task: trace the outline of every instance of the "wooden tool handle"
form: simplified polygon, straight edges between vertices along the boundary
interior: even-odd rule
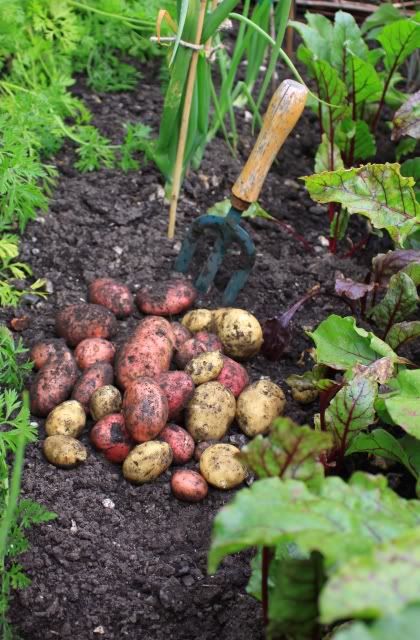
[[[288,136],[297,122],[304,108],[308,92],[305,86],[293,80],[288,79],[283,81],[272,97],[263,120],[263,124],[253,149],[246,163],[232,189],[234,207],[238,205],[238,200],[249,204],[257,200],[266,177],[274,159]],[[238,208],[246,209],[246,205]]]

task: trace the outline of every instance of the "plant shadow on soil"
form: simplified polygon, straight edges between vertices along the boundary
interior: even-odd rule
[[[31,548],[22,559],[33,585],[15,595],[9,616],[23,638],[30,640],[106,638],[112,640],[127,638],[147,640],[187,639],[258,640],[263,637],[260,605],[246,593],[249,554],[228,557],[214,577],[205,572],[212,522],[216,513],[235,493],[212,490],[203,504],[183,504],[172,497],[169,486],[170,470],[150,485],[133,487],[122,478],[119,466],[110,464],[90,447],[86,433],[81,439],[90,448],[88,461],[77,469],[66,471],[54,468],[43,459],[40,442],[28,448],[23,477],[23,494],[38,501],[59,515],[55,522],[36,527],[29,533]],[[95,277],[108,276],[123,280],[135,290],[141,283],[168,278],[183,234],[193,218],[226,196],[251,148],[254,139],[243,115],[239,114],[240,160],[233,160],[221,138],[210,143],[200,170],[189,175],[180,202],[175,243],[166,239],[167,207],[162,199],[161,176],[150,163],[128,174],[112,169],[82,175],[73,169],[74,153],[70,145],[65,146],[56,160],[61,175],[47,214],[29,225],[22,239],[21,258],[30,262],[37,277],[49,278],[54,290],[46,301],[29,301],[21,309],[31,320],[29,328],[22,333],[26,345],[54,336],[54,320],[57,308],[86,299],[87,284]],[[290,350],[279,363],[270,363],[260,356],[246,364],[252,380],[266,375],[283,387],[288,399],[286,414],[303,424],[318,410],[316,404],[303,408],[292,401],[284,380],[291,373],[301,373],[311,365],[307,355],[305,367],[297,364],[302,352],[312,346],[304,332],[333,312],[348,315],[348,307],[332,295],[336,269],[351,277],[364,277],[373,254],[387,246],[372,236],[367,248],[350,260],[331,256],[319,243],[319,235],[328,235],[326,209],[312,203],[298,177],[312,172],[314,154],[319,138],[315,117],[306,111],[268,176],[260,202],[271,213],[289,223],[317,249],[311,254],[281,229],[264,220],[246,224],[256,243],[258,259],[247,285],[235,303],[263,319],[283,310],[315,283],[321,283],[322,294],[299,311],[294,324],[294,339]],[[162,103],[154,64],[144,69],[138,89],[130,93],[94,95],[80,79],[74,88],[94,113],[94,123],[115,142],[120,142],[123,134],[122,123],[139,119],[157,129]],[[197,306],[217,307],[235,257],[224,266],[211,293],[201,299]],[[130,320],[120,322],[119,342],[141,316],[136,312]],[[364,222],[353,222],[351,231],[356,241],[365,231]],[[227,440],[239,445],[247,440],[233,427]],[[8,322],[13,312],[2,310],[2,319]],[[205,246],[199,249],[198,263],[204,259]],[[44,436],[43,422],[39,420],[41,441]]]

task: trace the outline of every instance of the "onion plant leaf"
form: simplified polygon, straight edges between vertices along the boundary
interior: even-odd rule
[[[399,140],[402,136],[410,136],[415,139],[420,139],[420,90],[410,96],[406,101],[396,112],[393,119],[393,126],[394,126],[391,137],[395,141]]]
[[[378,327],[385,330],[385,338],[393,324],[403,321],[409,316],[416,311],[419,300],[415,283],[403,270],[391,277],[388,288],[384,297],[378,304],[373,307],[369,314]]]

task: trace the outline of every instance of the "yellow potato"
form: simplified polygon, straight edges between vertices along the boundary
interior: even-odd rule
[[[224,360],[220,351],[203,352],[190,360],[185,369],[185,372],[190,375],[195,385],[199,385],[208,382],[217,378],[223,368]]]
[[[57,405],[49,414],[45,423],[45,431],[48,436],[61,435],[77,438],[81,433],[86,423],[86,414],[82,405],[77,400],[69,400]]]
[[[120,391],[115,387],[111,385],[106,385],[99,388],[92,394],[90,401],[90,411],[93,419],[97,421],[106,416],[114,413],[118,413],[121,411],[122,399]]]
[[[315,401],[318,397],[319,393],[318,389],[313,388],[301,389],[296,387],[292,387],[291,391],[293,399],[297,402],[301,404],[310,404]]]
[[[231,357],[239,359],[246,359],[256,354],[260,350],[263,340],[263,335],[261,326],[257,319],[252,314],[245,310],[239,309],[229,309],[222,317],[218,324],[217,334],[223,345],[225,353]]]
[[[202,331],[212,331],[213,316],[213,312],[207,309],[196,309],[191,311],[190,311],[182,318],[181,322],[190,332],[195,333]]]
[[[234,308],[228,307],[223,307],[212,311],[212,331],[216,333],[218,333],[219,328],[223,319],[227,312],[232,310]]]
[[[283,390],[270,380],[259,380],[246,387],[238,397],[237,402],[236,419],[242,431],[249,437],[251,437],[268,432],[274,419],[283,413],[286,402]]]
[[[186,415],[186,427],[196,442],[207,440],[220,440],[226,433],[235,416],[236,402],[232,392],[217,381],[212,381],[203,384],[196,388],[192,398],[187,406]]]
[[[162,474],[171,464],[173,457],[172,449],[166,442],[162,442],[151,440],[135,446],[124,461],[122,470],[125,478],[130,481],[137,484],[142,484],[154,480]]]
[[[74,438],[66,435],[53,435],[46,438],[43,444],[43,451],[45,456],[50,463],[58,467],[69,468],[83,462],[87,459],[87,451],[84,445]]]
[[[208,483],[220,489],[231,489],[237,486],[243,482],[247,475],[247,469],[237,456],[240,451],[238,448],[232,445],[219,443],[209,447],[203,452],[200,458],[200,472]]]

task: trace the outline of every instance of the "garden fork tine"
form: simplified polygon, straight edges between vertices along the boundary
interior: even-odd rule
[[[233,273],[224,292],[223,303],[227,305],[233,303],[239,292],[245,284],[255,260],[256,249],[253,242],[245,229],[241,227],[241,215],[251,204],[257,200],[267,174],[275,157],[299,118],[304,108],[308,91],[306,87],[294,80],[284,80],[272,97],[263,121],[262,127],[252,151],[240,175],[232,188],[231,209],[225,217],[209,214],[201,215],[193,222],[190,230],[185,238],[179,255],[175,263],[175,270],[183,273],[187,271],[195,252],[198,240],[204,230],[209,229],[216,232],[216,241],[202,270],[195,283],[198,290],[202,293],[206,293],[211,285],[230,245],[234,243],[239,244],[246,265]]]

